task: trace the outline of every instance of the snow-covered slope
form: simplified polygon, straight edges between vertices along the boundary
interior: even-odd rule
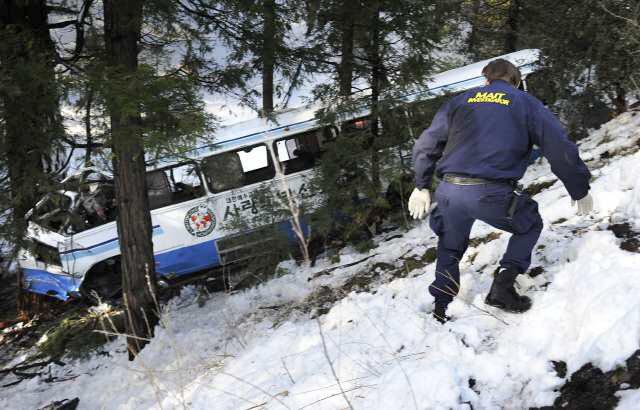
[[[133,363],[127,361],[123,339],[107,344],[107,353],[64,366],[50,365],[50,374],[66,381],[46,383],[43,375],[0,390],[0,408],[33,409],[56,400],[79,397],[81,409],[193,408],[198,409],[396,409],[479,409],[522,408],[551,405],[566,380],[558,376],[551,362],[567,362],[568,376],[589,361],[607,371],[619,365],[640,346],[640,254],[623,250],[610,225],[628,223],[632,229],[640,230],[640,113],[627,113],[606,124],[581,143],[582,154],[592,171],[596,212],[588,217],[577,217],[563,188],[543,160],[531,167],[523,183],[551,185],[536,195],[546,225],[532,261],[540,275],[519,277],[519,289],[533,299],[533,309],[522,315],[508,314],[483,305],[492,275],[508,239],[508,234],[497,235],[491,227],[477,222],[472,234],[474,240],[462,263],[461,294],[448,309],[454,320],[443,326],[431,319],[432,299],[426,288],[434,276],[433,248],[437,242],[427,223],[420,223],[407,233],[390,232],[376,239],[379,245],[366,256],[344,249],[339,264],[326,261],[311,269],[302,269],[288,262],[281,266],[286,273],[255,288],[232,294],[215,294],[200,308],[195,289],[187,288],[168,305],[156,337]],[[625,391],[620,407],[640,409],[640,392]]]

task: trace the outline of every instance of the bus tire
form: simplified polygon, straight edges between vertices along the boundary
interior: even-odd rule
[[[100,262],[91,267],[87,273],[80,288],[81,295],[98,303],[102,301],[112,299],[120,296],[122,289],[122,283],[120,257],[118,256]]]

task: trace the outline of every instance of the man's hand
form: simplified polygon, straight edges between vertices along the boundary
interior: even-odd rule
[[[430,193],[428,189],[421,189],[415,188],[410,197],[408,203],[408,207],[410,215],[415,219],[421,219],[428,214],[431,203],[431,198]]]
[[[587,195],[581,199],[576,201],[572,199],[572,205],[576,206],[577,204],[577,215],[588,215],[593,209],[593,199],[592,197],[588,192]]]

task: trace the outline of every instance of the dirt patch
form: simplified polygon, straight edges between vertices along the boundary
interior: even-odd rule
[[[529,270],[528,275],[528,276],[533,278],[536,277],[545,272],[544,268],[541,266],[536,266]]]
[[[501,237],[502,233],[500,232],[492,232],[487,235],[483,237],[471,239],[469,242],[469,247],[476,247],[480,245],[497,239]]]
[[[353,292],[357,293],[362,292],[369,291],[374,281],[380,278],[380,274],[373,270],[368,273],[359,274],[352,276],[338,289],[346,294]]]
[[[78,407],[79,401],[78,397],[71,400],[69,399],[59,400],[61,401],[55,401],[48,405],[37,410],[74,410]]]
[[[629,252],[640,253],[640,239],[636,238],[630,238],[623,241],[620,246],[621,249]]]
[[[533,183],[527,186],[524,191],[530,196],[534,196],[553,185],[557,182],[557,179],[553,179],[553,180],[536,183]]]
[[[615,237],[623,240],[620,244],[620,248],[623,250],[636,253],[640,253],[640,233],[633,230],[633,227],[629,223],[625,222],[626,223],[614,224],[609,225],[608,230],[612,231]]]
[[[91,313],[83,309],[76,311],[68,312],[63,320],[51,327],[45,334],[44,340],[38,348],[42,356],[58,360],[64,357],[79,358],[85,358],[114,337],[107,336],[99,331],[105,331],[113,333],[124,333],[124,313],[120,310],[99,314]]]
[[[69,358],[85,358],[94,352],[99,351],[101,346],[113,337],[96,332],[96,330],[105,330],[116,333],[124,333],[124,314],[119,310],[98,313],[90,311],[87,306],[78,304],[70,306],[65,305],[66,312],[52,309],[50,313],[57,313],[55,317],[43,317],[37,316],[26,322],[19,322],[5,329],[0,336],[0,358],[0,387],[9,386],[19,383],[23,380],[28,379],[44,374],[49,363],[56,363],[63,366],[62,360]],[[10,360],[22,354],[28,354],[26,359],[12,368],[4,368]],[[61,381],[50,377],[42,380],[46,382]]]
[[[375,284],[380,278],[380,273],[376,270],[371,269],[370,271],[356,274],[343,283],[340,287],[334,288],[327,286],[322,286],[315,291],[302,301],[299,305],[295,306],[286,313],[290,313],[293,310],[298,310],[311,315],[312,319],[325,314],[340,300],[352,292],[358,293],[371,291]]]
[[[567,374],[567,366],[566,362],[562,361],[552,361],[552,363],[554,370],[559,378],[565,378]]]
[[[436,247],[428,248],[419,258],[402,258],[403,263],[400,267],[384,262],[371,263],[364,264],[362,270],[349,278],[338,287],[322,286],[317,289],[302,301],[292,306],[272,306],[260,308],[278,312],[273,326],[276,326],[287,318],[295,311],[303,312],[313,318],[326,314],[339,301],[352,292],[367,292],[376,293],[375,288],[381,284],[399,278],[404,278],[413,270],[421,268],[435,261],[436,257]],[[333,270],[354,265],[366,261],[370,256],[356,262],[320,272],[313,276],[310,280],[329,274]]]
[[[302,312],[310,314],[312,319],[328,313],[332,306],[342,297],[337,289],[334,289],[328,286],[322,286],[315,291],[299,304],[298,309],[302,311]],[[292,310],[296,310],[295,306]]]
[[[429,247],[421,257],[417,258],[409,258],[405,259],[402,267],[390,273],[396,278],[402,278],[407,276],[412,270],[420,269],[436,261],[437,251],[435,247]]]
[[[590,363],[577,370],[560,390],[560,395],[555,401],[553,405],[541,408],[542,409],[599,410],[615,409],[619,401],[616,392],[627,389],[636,389],[640,387],[640,350],[636,350],[626,361],[626,365],[608,372],[604,372]],[[566,375],[566,364],[562,362],[552,362],[559,377]]]

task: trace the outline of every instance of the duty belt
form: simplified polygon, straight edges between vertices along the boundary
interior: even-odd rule
[[[513,188],[513,194],[509,203],[507,211],[507,218],[512,220],[518,206],[518,203],[523,194],[522,186],[517,183],[517,181],[509,180],[491,180],[480,178],[470,177],[453,174],[444,174],[442,180],[448,183],[465,186],[474,185],[494,184],[496,183],[507,184]]]
[[[442,180],[449,183],[456,185],[476,185],[491,184],[500,183],[509,185],[514,187],[518,186],[516,182],[511,180],[491,180],[482,178],[470,177],[461,175],[453,174],[444,174]]]

